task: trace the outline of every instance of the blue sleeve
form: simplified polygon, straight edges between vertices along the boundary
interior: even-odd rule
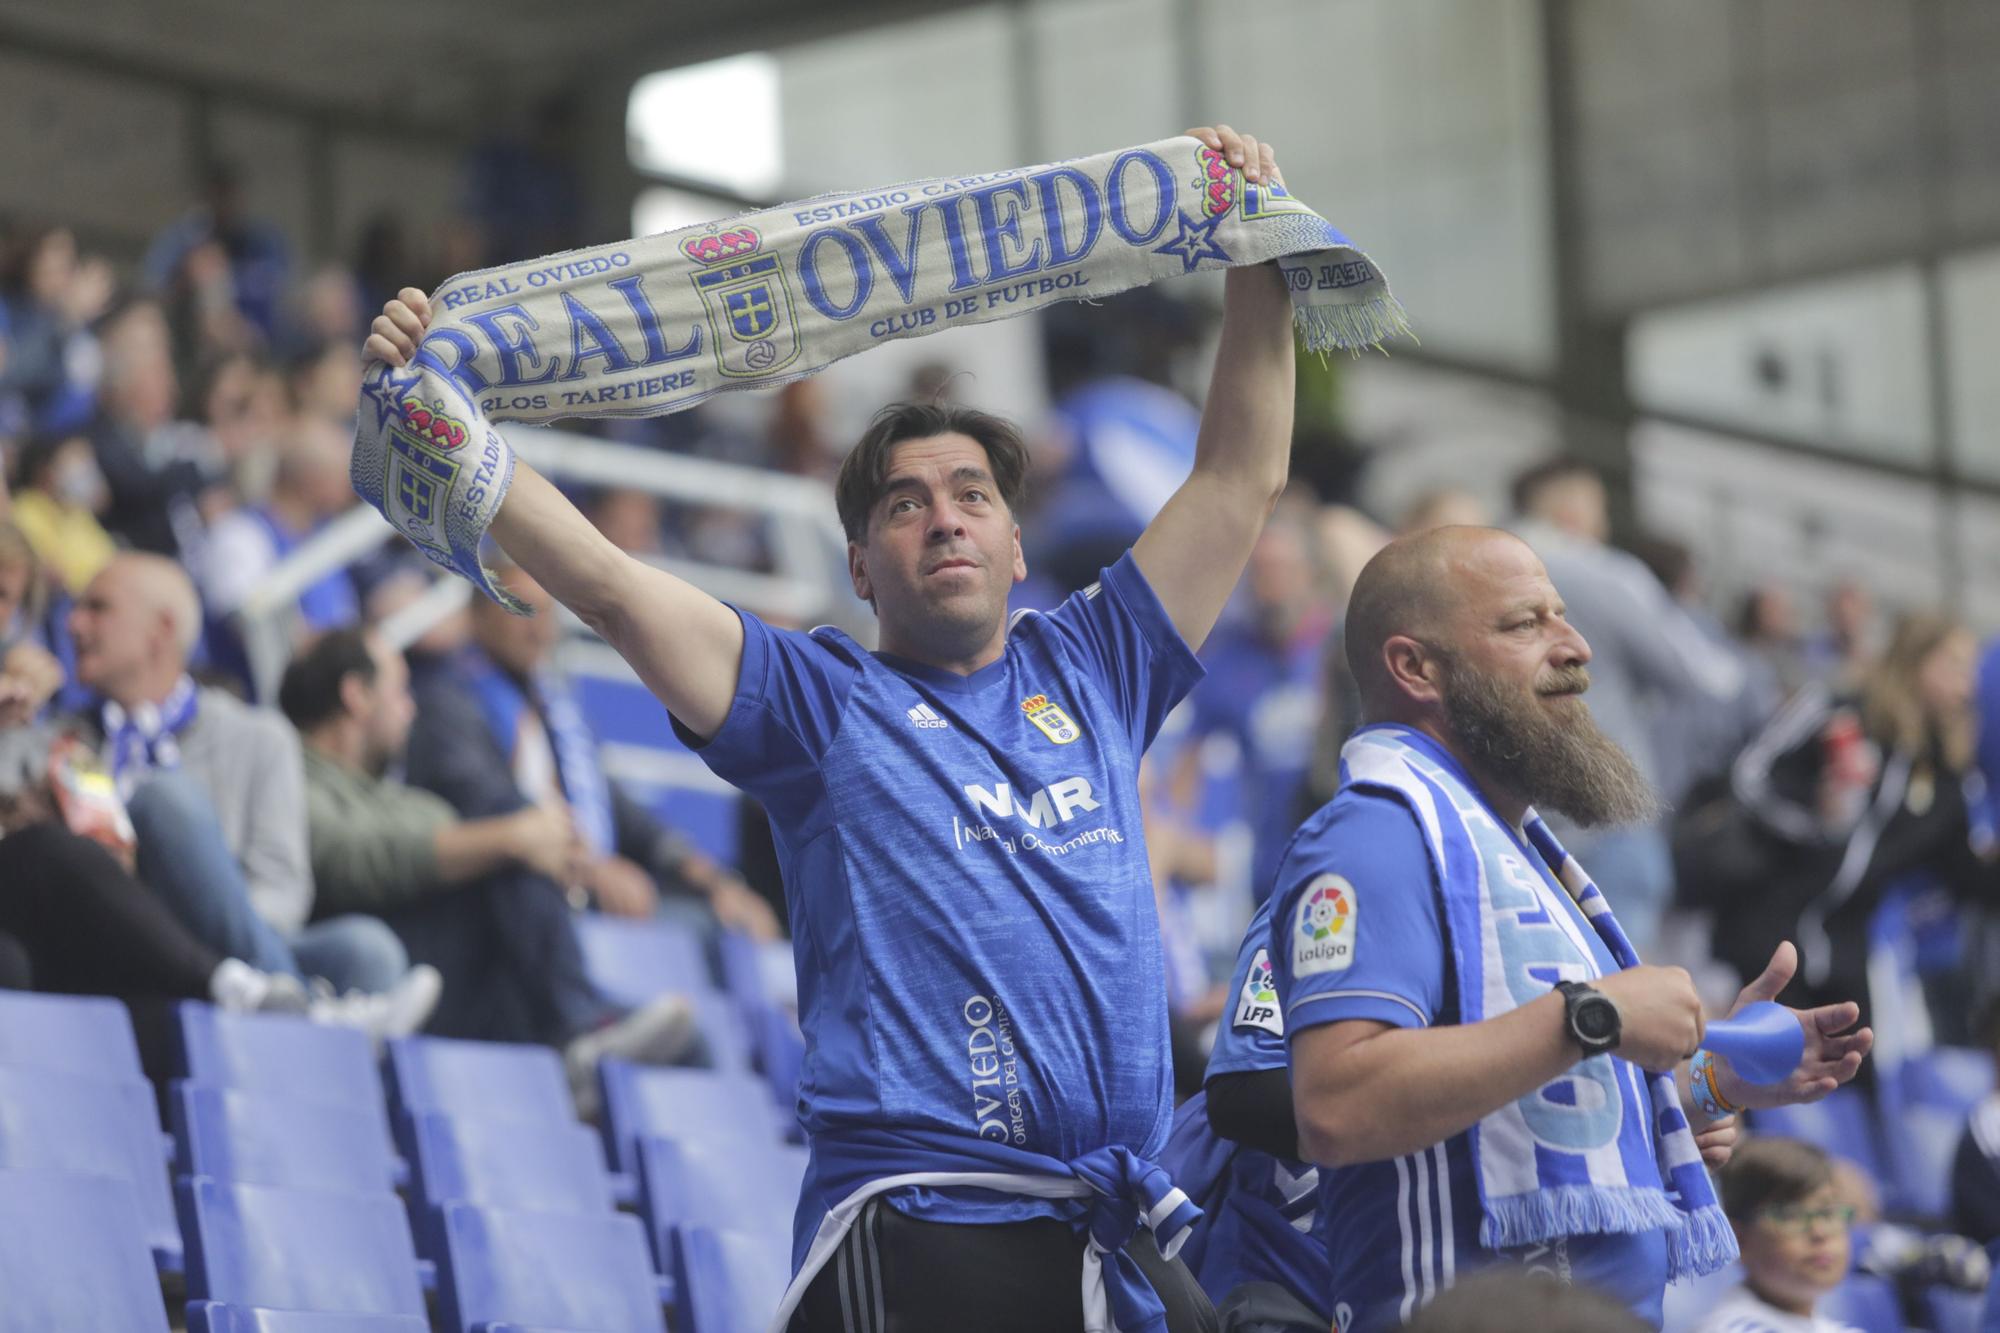
[[[675,732],[720,777],[762,801],[774,813],[793,812],[817,800],[821,785],[819,773],[821,760],[839,728],[847,696],[859,669],[831,644],[800,632],[774,629],[755,616],[737,609],[744,631],[744,647],[736,693],[721,728],[706,743],[674,719]]]
[[[1367,1019],[1407,1028],[1429,1026],[1446,1008],[1446,951],[1429,852],[1414,816],[1394,797],[1348,791],[1310,820],[1290,846],[1279,869],[1270,940],[1270,954],[1287,1034],[1338,1021]]]
[[[1252,920],[1241,946],[1229,981],[1228,1008],[1215,1038],[1206,1072],[1206,1079],[1223,1074],[1256,1072],[1287,1067],[1283,1020],[1269,958],[1271,899],[1267,898]]]
[[[1101,573],[1100,582],[1072,596],[1045,618],[1075,663],[1091,677],[1120,714],[1136,753],[1145,751],[1168,714],[1203,676],[1203,667],[1181,636],[1129,552]]]

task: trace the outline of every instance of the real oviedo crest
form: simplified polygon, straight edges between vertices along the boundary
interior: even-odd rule
[[[1329,873],[1313,878],[1300,897],[1292,935],[1292,974],[1294,978],[1347,969],[1353,962],[1357,923],[1357,906],[1354,888],[1344,877]]]
[[[788,368],[801,354],[794,307],[782,262],[777,255],[761,252],[762,239],[755,227],[737,226],[717,233],[690,238],[680,245],[684,253],[702,267],[691,278],[704,303],[720,374],[735,378],[757,378]]]
[[[1055,744],[1069,744],[1081,736],[1080,727],[1056,704],[1045,694],[1037,694],[1022,701],[1021,707],[1028,720]]]

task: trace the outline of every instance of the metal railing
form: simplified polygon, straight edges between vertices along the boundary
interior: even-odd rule
[[[870,641],[874,624],[865,604],[854,597],[846,576],[845,540],[836,518],[831,489],[823,483],[761,469],[689,457],[540,428],[503,427],[518,456],[555,481],[639,490],[678,503],[731,510],[766,517],[774,570],[768,574],[694,559],[659,557],[648,561],[717,597],[795,624],[831,623]],[[299,595],[321,579],[374,552],[395,530],[372,508],[363,504],[334,520],[277,565],[251,592],[235,615],[258,699],[272,699],[293,647]],[[427,592],[383,620],[379,630],[398,648],[405,647],[467,603],[473,591],[468,583],[440,572]],[[562,617],[572,633],[588,633],[574,617]]]

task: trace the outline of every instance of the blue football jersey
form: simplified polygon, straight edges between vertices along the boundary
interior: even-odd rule
[[[1203,1220],[1209,1231],[1197,1277],[1212,1300],[1219,1303],[1246,1281],[1271,1282],[1284,1288],[1324,1318],[1330,1275],[1325,1243],[1316,1230],[1319,1169],[1308,1163],[1277,1157],[1249,1147],[1236,1148],[1220,1205]],[[1219,1029],[1207,1068],[1207,1077],[1287,1068],[1283,1023],[1268,953],[1273,898],[1266,898],[1254,915],[1240,947],[1230,980],[1231,1005]]]
[[[1138,794],[1139,760],[1167,714],[1200,677],[1200,667],[1129,554],[1053,612],[1018,614],[1001,659],[967,676],[865,650],[838,630],[777,631],[748,614],[738,690],[724,724],[707,744],[689,738],[714,772],[760,799],[769,813],[788,898],[806,1049],[798,1111],[809,1137],[846,1127],[916,1129],[984,1137],[1064,1160],[1112,1144],[1151,1156],[1163,1146],[1173,1104],[1161,943]],[[937,1220],[999,1222],[1054,1213],[1049,1203],[976,1191],[910,1190],[891,1197],[898,1208]],[[821,1198],[809,1169],[799,1217],[813,1221],[837,1200]]]
[[[1458,1002],[1431,859],[1414,814],[1392,795],[1345,787],[1301,827],[1279,867],[1269,948],[1289,1040],[1318,1025],[1362,1018],[1408,1029],[1457,1022]],[[1329,1306],[1339,1333],[1367,1333],[1396,1326],[1421,1304],[1478,1266],[1506,1260],[1604,1289],[1658,1326],[1667,1268],[1663,1232],[1569,1237],[1547,1245],[1495,1253],[1481,1248],[1478,1238],[1482,1209],[1468,1137],[1463,1134],[1401,1158],[1322,1170],[1319,1226],[1330,1258]],[[1523,859],[1542,871],[1550,917],[1601,976],[1617,966],[1600,939],[1536,853],[1522,843]],[[1442,748],[1426,745],[1430,758],[1458,767]]]

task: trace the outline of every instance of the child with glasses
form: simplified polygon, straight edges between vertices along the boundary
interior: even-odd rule
[[[1697,1333],[1853,1333],[1849,1327],[1815,1313],[1816,1304],[1848,1275],[1854,1209],[1836,1182],[1832,1160],[1817,1147],[1789,1138],[1756,1138],[1739,1147],[1721,1175],[1721,1202],[1738,1239],[1745,1280],[1698,1327]]]

